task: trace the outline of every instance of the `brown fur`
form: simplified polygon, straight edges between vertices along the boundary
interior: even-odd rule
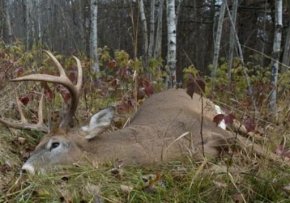
[[[126,162],[124,163],[143,164],[177,159],[184,154],[201,157],[201,138],[200,134],[201,108],[201,99],[199,95],[194,95],[192,99],[187,95],[183,89],[172,89],[154,95],[147,99],[138,111],[128,126],[123,129],[108,133],[104,133],[91,140],[86,140],[80,130],[68,132],[68,135],[62,135],[57,133],[52,137],[55,139],[65,139],[72,143],[69,152],[66,156],[68,161],[61,161],[55,164],[61,164],[76,161],[82,157],[82,151],[89,155],[89,159],[99,162],[113,161],[117,159]],[[210,100],[204,99],[204,113],[203,132],[205,150],[206,154],[213,156],[218,156],[218,149],[231,135],[227,132],[217,127],[212,120],[215,114],[214,105]],[[37,152],[40,146],[44,146],[51,137],[46,136],[36,149]],[[188,135],[181,137],[185,132],[190,132]],[[42,167],[46,167],[42,163]]]

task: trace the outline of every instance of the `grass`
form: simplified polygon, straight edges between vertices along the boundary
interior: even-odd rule
[[[225,157],[215,160],[206,160],[197,163],[187,158],[175,162],[165,163],[153,166],[127,166],[116,170],[111,162],[97,167],[92,165],[72,166],[45,173],[32,176],[25,174],[20,176],[20,168],[25,159],[25,153],[32,151],[41,138],[41,134],[34,132],[8,130],[8,129],[0,125],[0,202],[72,202],[149,202],[182,203],[187,202],[210,203],[217,203],[268,202],[290,202],[289,194],[290,189],[284,188],[290,185],[290,167],[274,161],[270,161],[265,157],[253,157],[249,149],[236,150],[231,158]],[[120,91],[117,96],[113,92],[110,96],[100,97],[95,90],[95,86],[87,83],[86,89],[95,91],[88,91],[79,105],[79,115],[83,115],[88,112],[95,112],[100,108],[112,104],[116,100],[120,100],[124,92]],[[272,125],[276,131],[270,137],[281,138],[281,134],[288,134],[288,129],[283,125],[279,131],[278,126]],[[240,95],[244,96],[245,92],[241,90],[234,101],[240,101]],[[56,101],[50,105],[54,107],[61,105],[58,96]],[[225,94],[225,91],[221,91],[221,96],[232,98],[231,94]],[[24,138],[24,143],[19,142],[19,137]],[[272,143],[274,149],[278,145]],[[13,99],[7,98],[7,103]],[[242,108],[241,113],[245,113]]]
[[[223,160],[209,161],[194,163],[187,159],[180,161],[160,164],[156,166],[146,166],[142,167],[134,166],[128,166],[120,169],[116,169],[112,173],[113,165],[109,163],[98,167],[97,168],[91,165],[81,166],[70,166],[57,171],[44,174],[37,174],[33,176],[27,175],[20,176],[16,173],[9,183],[5,185],[1,199],[2,202],[96,202],[96,199],[101,199],[105,202],[290,202],[287,191],[282,189],[290,183],[290,168],[276,164],[276,163],[260,159],[256,164],[250,166],[241,164],[244,157],[237,155],[233,159],[231,166],[227,166]],[[154,177],[145,180],[144,176],[149,174]],[[16,166],[15,170],[19,170]]]

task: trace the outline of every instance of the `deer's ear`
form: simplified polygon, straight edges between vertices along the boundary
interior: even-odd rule
[[[88,125],[81,127],[82,130],[88,133],[86,137],[87,139],[91,139],[95,137],[108,128],[111,124],[114,117],[115,109],[116,108],[112,106],[98,112],[92,116]]]

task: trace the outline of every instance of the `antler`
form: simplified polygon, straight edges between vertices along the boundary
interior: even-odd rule
[[[44,124],[43,119],[43,105],[44,97],[44,93],[42,90],[42,94],[39,102],[38,113],[38,121],[36,124],[30,123],[29,124],[27,120],[25,117],[21,106],[22,106],[21,102],[19,99],[18,95],[16,93],[16,102],[17,108],[20,114],[20,121],[9,121],[2,118],[0,118],[0,122],[10,127],[20,129],[31,129],[40,131],[44,132],[48,132],[49,131],[48,127]]]
[[[71,101],[69,107],[69,108],[60,124],[60,128],[64,128],[68,126],[68,125],[71,121],[74,115],[77,108],[82,84],[82,69],[80,60],[76,57],[74,56],[72,57],[76,60],[78,72],[77,83],[75,86],[72,82],[67,76],[62,66],[56,58],[51,52],[47,51],[44,52],[52,59],[52,60],[58,69],[60,74],[59,76],[55,76],[46,74],[33,74],[13,79],[14,80],[10,80],[14,82],[25,81],[42,81],[49,82],[62,85],[68,89],[70,93],[71,97]]]

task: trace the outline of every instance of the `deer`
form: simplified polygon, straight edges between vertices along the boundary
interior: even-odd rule
[[[115,111],[115,107],[109,107],[99,112],[92,117],[88,125],[81,127],[75,127],[71,128],[70,124],[73,120],[75,116],[81,93],[83,72],[80,60],[74,56],[77,65],[78,77],[75,85],[67,76],[63,67],[53,54],[49,51],[45,51],[59,71],[59,76],[55,76],[46,74],[33,74],[19,77],[11,80],[14,82],[21,82],[26,81],[45,82],[63,85],[69,92],[71,96],[71,100],[57,130],[49,130],[43,119],[43,110],[44,96],[42,95],[39,101],[38,112],[38,123],[30,123],[25,117],[19,101],[17,99],[17,107],[20,114],[20,121],[0,118],[0,122],[12,128],[38,130],[46,133],[22,166],[20,170],[33,174],[39,171],[41,172],[61,166],[79,163],[86,159],[93,161],[99,164],[109,162],[113,162],[118,160],[125,164],[142,165],[161,163],[179,159],[185,156],[198,160],[204,157],[216,157],[221,154],[234,136],[233,133],[220,128],[212,121],[216,113],[216,105],[210,100],[198,94],[194,94],[191,98],[184,89],[169,89],[159,93],[154,94],[145,100],[126,127],[112,131],[106,131],[107,127],[111,124]]]

